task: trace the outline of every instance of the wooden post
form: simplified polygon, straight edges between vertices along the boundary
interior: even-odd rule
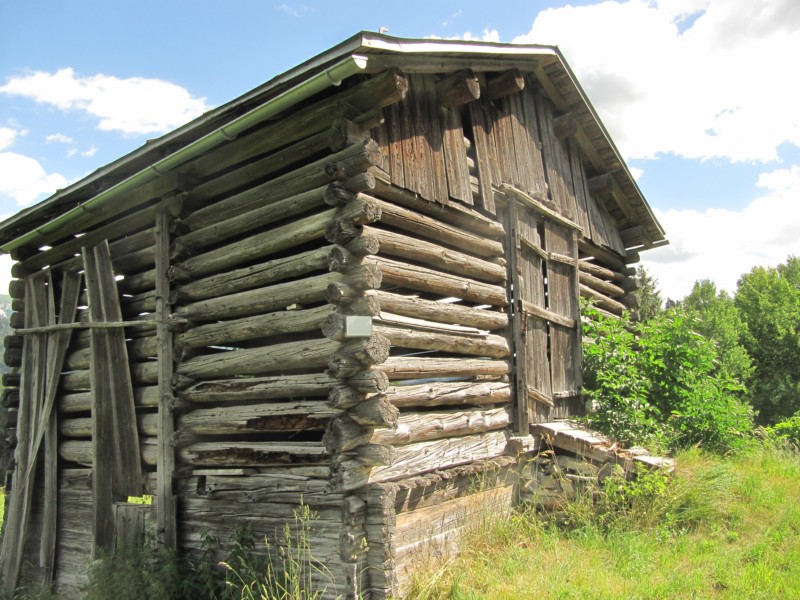
[[[158,361],[158,384],[159,400],[158,413],[157,490],[156,508],[157,514],[157,533],[160,543],[171,549],[177,549],[176,516],[176,497],[173,487],[173,476],[175,468],[175,455],[172,443],[174,432],[174,421],[172,408],[173,400],[171,387],[173,372],[173,335],[169,328],[167,321],[170,314],[170,285],[168,276],[170,244],[169,224],[171,218],[169,205],[167,203],[156,213],[155,244],[156,249],[155,264],[156,278],[155,282]]]

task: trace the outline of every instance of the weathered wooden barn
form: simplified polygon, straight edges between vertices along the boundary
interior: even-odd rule
[[[314,575],[331,596],[378,598],[404,593],[413,565],[450,547],[475,513],[512,506],[519,456],[536,449],[535,427],[582,411],[579,296],[593,297],[600,308],[615,314],[637,303],[632,266],[641,250],[666,243],[664,233],[583,91],[556,47],[407,39],[363,32],[262,86],[135,151],[0,224],[0,248],[16,260],[11,288],[15,334],[6,339],[5,436],[14,457],[0,562],[6,587],[33,581],[51,582],[64,597],[76,597],[90,558],[145,529],[186,556],[199,552],[202,530],[226,539],[238,523],[272,539],[303,502],[316,512],[310,548],[323,568]],[[152,494],[152,505],[128,501]]]

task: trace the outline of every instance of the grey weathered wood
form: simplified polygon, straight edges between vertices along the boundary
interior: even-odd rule
[[[172,293],[173,302],[188,302],[212,298],[262,286],[267,284],[323,270],[327,267],[332,245],[319,248],[237,269],[225,271],[211,276],[193,279],[176,285]]]
[[[336,384],[339,380],[322,373],[294,375],[280,375],[265,377],[242,378],[201,382],[177,393],[182,401],[201,404],[210,402],[231,403],[271,399],[283,399],[313,397],[323,397],[327,395],[332,385]]]
[[[459,354],[485,356],[496,358],[501,358],[509,356],[511,352],[506,337],[488,334],[471,336],[457,333],[452,334],[448,333],[435,332],[428,330],[417,330],[399,325],[387,325],[381,324],[373,326],[373,331],[385,336],[393,346],[398,347],[449,352]]]
[[[173,346],[173,332],[168,328],[167,320],[171,312],[170,297],[170,284],[168,273],[170,262],[170,233],[169,228],[171,216],[167,209],[163,208],[156,213],[155,240],[155,267],[156,273],[155,302],[157,354],[158,362],[158,439],[156,512],[158,541],[167,548],[177,550],[177,496],[173,486],[173,480],[175,469],[175,454],[172,442],[175,428],[172,406]]]
[[[522,91],[525,86],[525,80],[520,70],[516,68],[512,68],[492,77],[487,77],[487,97],[491,100],[495,100]]]
[[[191,358],[179,364],[176,369],[179,374],[196,379],[222,378],[238,375],[259,375],[286,370],[297,370],[307,368],[318,368],[327,365],[329,358],[342,346],[337,341],[322,339],[317,339],[287,342],[254,348],[217,353]]]
[[[200,325],[177,335],[176,340],[176,349],[179,354],[183,348],[196,348],[221,345],[284,334],[305,332],[319,329],[328,317],[336,308],[326,304],[312,309],[279,311],[242,318]]]
[[[409,356],[397,356],[389,358],[380,365],[380,369],[388,376],[389,380],[420,379],[432,377],[455,377],[496,376],[506,375],[511,371],[508,361],[459,358],[436,358]]]
[[[360,290],[375,288],[381,284],[381,272],[369,263],[347,273],[326,273],[301,279],[197,301],[177,307],[175,315],[193,320],[212,320],[244,316],[285,309],[292,304],[313,304],[322,302],[328,298],[328,289],[332,285],[341,283]]]
[[[446,303],[422,299],[416,296],[396,294],[382,290],[376,290],[372,292],[366,292],[376,298],[382,311],[417,318],[490,330],[502,329],[508,325],[508,314],[486,309],[474,308],[456,303]]]
[[[16,434],[17,438],[16,465],[4,528],[3,544],[0,553],[4,588],[13,595],[18,583],[32,507],[34,477],[27,478],[27,473],[35,468],[36,457],[31,452],[31,437],[35,432],[40,416],[45,391],[43,387],[46,377],[46,338],[39,336],[30,339],[26,344],[23,362],[20,405],[17,420]],[[46,325],[50,322],[46,290],[49,273],[40,272],[24,279],[25,314],[24,325],[29,328]]]
[[[437,99],[442,106],[449,107],[456,107],[477,99],[480,97],[480,84],[477,77],[473,71],[469,69],[465,69],[451,74],[436,82],[436,87]]]
[[[272,197],[273,201],[293,196],[299,193],[325,185],[337,180],[344,181],[356,174],[363,172],[380,161],[380,151],[376,143],[370,139],[352,145],[335,154],[328,156],[272,179],[268,185],[264,184],[218,201],[203,208],[195,210],[182,221],[182,225],[192,229],[209,226],[215,223],[246,212],[258,206],[260,200],[268,194]],[[212,188],[208,190],[194,189],[192,197],[203,196],[214,197],[216,187],[240,187],[262,176],[262,168],[257,164],[251,164],[231,174],[215,179],[201,187]],[[232,183],[223,181],[235,176],[236,181]]]
[[[475,405],[496,404],[509,402],[511,398],[511,386],[508,382],[498,381],[466,381],[452,382],[442,381],[414,385],[392,386],[384,394],[391,404],[400,408]]]
[[[363,234],[377,239],[380,244],[379,253],[423,263],[438,269],[493,283],[503,283],[506,278],[506,270],[503,266],[454,250],[450,249],[438,244],[391,231],[365,225],[362,229]]]
[[[452,225],[442,220],[422,214],[412,209],[405,208],[394,203],[378,200],[381,211],[380,222],[385,224],[425,238],[452,246],[460,250],[482,257],[503,257],[503,247],[501,242],[473,233],[457,226]]]
[[[390,285],[455,297],[474,302],[498,306],[507,306],[506,291],[504,287],[486,283],[441,271],[397,261],[379,256],[367,258],[367,262],[377,265],[381,272],[384,287]]]

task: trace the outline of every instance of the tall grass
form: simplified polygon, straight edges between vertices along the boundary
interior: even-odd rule
[[[464,543],[465,553],[442,570],[433,569],[419,576],[412,599],[507,599],[529,597],[580,598],[800,598],[800,502],[800,461],[796,450],[771,444],[725,457],[713,456],[694,449],[678,455],[676,472],[672,476],[648,475],[635,484],[612,480],[591,500],[587,495],[568,505],[565,511],[547,520],[531,509],[498,521]]]

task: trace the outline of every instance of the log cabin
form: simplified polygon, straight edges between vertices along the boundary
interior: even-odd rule
[[[0,224],[0,249],[13,257],[11,335],[6,340],[5,361],[13,368],[3,379],[6,455],[13,453],[0,564],[6,588],[41,581],[64,597],[77,597],[91,559],[146,531],[159,543],[188,557],[199,555],[204,531],[226,540],[236,525],[249,525],[259,539],[273,540],[303,504],[312,510],[313,579],[328,597],[398,598],[408,589],[415,565],[456,549],[459,537],[481,513],[509,511],[517,499],[518,467],[541,443],[536,427],[581,414],[581,296],[612,315],[637,306],[635,270],[640,251],[667,243],[665,235],[605,128],[559,50],[551,46],[395,38],[370,32],[358,35],[118,160]]]

